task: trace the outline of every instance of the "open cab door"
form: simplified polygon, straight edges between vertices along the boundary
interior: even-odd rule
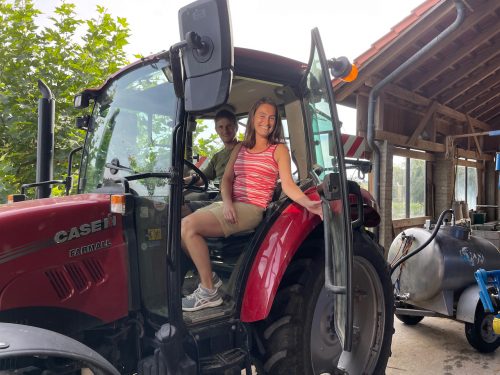
[[[307,119],[309,123],[309,142],[312,148],[313,167],[315,171],[311,173],[318,186],[323,204],[325,251],[325,288],[334,300],[334,327],[343,351],[338,364],[338,368],[343,368],[342,359],[345,353],[351,351],[352,346],[353,324],[352,294],[351,277],[353,256],[352,233],[348,201],[348,191],[340,129],[340,123],[338,119],[329,70],[328,62],[326,59],[318,29],[312,29],[312,46],[308,69],[304,84],[306,89],[305,102],[305,110]],[[322,171],[318,177],[318,170]]]

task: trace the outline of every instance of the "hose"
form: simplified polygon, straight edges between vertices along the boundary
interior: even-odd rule
[[[390,275],[391,275],[391,277],[395,270],[399,265],[415,255],[425,248],[435,237],[437,234],[441,226],[444,219],[445,215],[449,213],[453,213],[453,209],[447,209],[442,212],[439,217],[435,227],[429,238],[419,247],[412,252],[406,255],[401,258],[393,265],[392,264]]]

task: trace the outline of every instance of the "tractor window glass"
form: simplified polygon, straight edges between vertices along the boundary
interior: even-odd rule
[[[87,167],[83,171],[80,187],[85,193],[105,186],[115,184],[114,180],[140,173],[153,172],[167,172],[171,164],[172,133],[174,124],[176,103],[175,94],[162,69],[162,64],[158,63],[137,69],[115,81],[97,97],[92,117],[92,130],[88,133],[82,166]],[[168,181],[163,178],[147,178],[130,181],[130,187],[138,196],[167,196],[169,191]]]

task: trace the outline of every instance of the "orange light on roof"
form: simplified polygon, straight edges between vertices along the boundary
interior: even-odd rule
[[[347,82],[351,82],[355,80],[357,78],[358,74],[358,69],[355,64],[351,64],[351,70],[348,75],[342,78],[341,77],[342,81]]]
[[[9,194],[7,197],[7,204],[11,204],[14,203],[14,199],[13,194]]]
[[[125,195],[111,195],[110,201],[111,205],[110,210],[111,212],[123,215],[125,215],[126,211],[126,199]]]

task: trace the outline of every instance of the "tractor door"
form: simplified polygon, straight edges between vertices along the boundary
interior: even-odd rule
[[[312,46],[308,69],[303,85],[305,89],[304,102],[307,121],[310,150],[311,174],[323,193],[322,198],[324,218],[325,248],[325,287],[334,299],[334,324],[337,335],[344,351],[350,351],[352,343],[352,304],[351,281],[352,257],[352,236],[351,225],[349,216],[348,195],[343,150],[340,131],[340,123],[338,119],[328,67],[318,29],[312,29]]]

